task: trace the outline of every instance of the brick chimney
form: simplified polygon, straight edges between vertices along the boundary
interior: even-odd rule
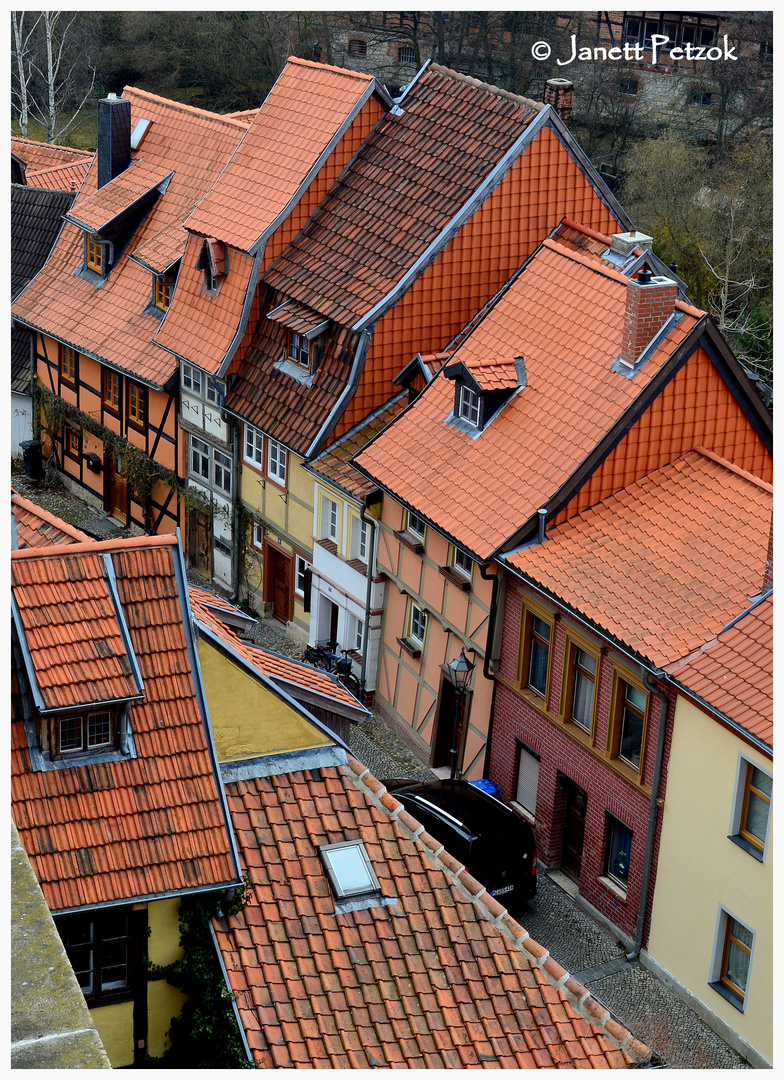
[[[543,100],[545,104],[552,105],[564,123],[568,127],[571,121],[574,95],[574,86],[571,81],[561,78],[552,78],[546,81]]]
[[[658,332],[673,312],[678,290],[676,282],[666,277],[653,277],[649,269],[642,269],[636,279],[630,279],[627,286],[623,334],[620,360],[632,368]]]
[[[123,172],[131,163],[130,141],[131,135],[131,107],[128,99],[117,98],[115,94],[110,94],[107,98],[99,100],[97,106],[97,145],[98,167],[97,185],[99,189]]]

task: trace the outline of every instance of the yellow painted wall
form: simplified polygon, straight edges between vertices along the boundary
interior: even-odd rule
[[[220,761],[236,760],[266,754],[305,749],[329,744],[330,739],[274,694],[214,648],[205,638],[201,637],[197,645],[217,754]]]
[[[119,1068],[134,1064],[133,1028],[133,1017],[134,1001],[128,1001],[91,1010],[91,1017],[113,1068]]]
[[[652,957],[770,1062],[772,1058],[772,929],[773,879],[771,838],[765,862],[760,862],[729,839],[739,755],[771,773],[771,761],[684,699],[677,699],[653,911],[648,950]],[[745,1011],[741,1012],[708,986],[720,904],[756,934]]]
[[[180,945],[179,914],[179,898],[171,898],[149,903],[148,908],[148,924],[151,932],[148,941],[148,957],[151,963],[163,966],[183,958],[183,950]],[[147,1050],[152,1057],[161,1057],[170,1044],[167,1035],[173,1017],[180,1015],[186,996],[164,980],[155,980],[148,983],[148,1031]]]

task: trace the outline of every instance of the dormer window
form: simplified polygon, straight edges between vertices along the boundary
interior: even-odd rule
[[[475,427],[479,427],[480,403],[479,395],[464,383],[458,386],[458,406],[457,411],[459,417]]]
[[[155,292],[154,301],[155,307],[162,311],[167,311],[171,302],[172,293],[175,281],[175,276],[171,271],[163,274],[155,276],[155,282],[154,286]]]
[[[105,265],[105,247],[97,237],[88,234],[86,238],[86,252],[85,261],[87,268],[103,276]]]
[[[310,342],[306,336],[290,331],[289,336],[288,354],[291,360],[308,369],[310,365]]]
[[[113,730],[112,717],[110,711],[99,711],[81,715],[64,717],[55,722],[57,727],[57,752],[62,755],[113,746]]]
[[[219,279],[228,275],[228,250],[224,242],[205,239],[202,245],[200,253],[197,261],[196,268],[203,271],[204,278],[203,280],[204,288],[207,293],[213,294],[218,290]]]

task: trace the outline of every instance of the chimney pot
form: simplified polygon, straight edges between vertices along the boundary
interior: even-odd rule
[[[631,255],[635,248],[646,250],[652,250],[653,239],[646,234],[633,230],[625,233],[614,234],[611,239],[610,249],[625,257]]]

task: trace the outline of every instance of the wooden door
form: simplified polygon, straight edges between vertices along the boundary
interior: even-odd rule
[[[122,455],[109,452],[108,457],[108,510],[111,515],[126,524],[128,519],[128,492],[127,483],[122,475]]]
[[[267,550],[272,554],[273,564],[273,617],[285,623],[291,619],[293,612],[293,556],[270,544]]]
[[[212,523],[210,515],[192,508],[188,516],[188,550],[190,566],[201,575],[209,577],[211,573]]]
[[[455,719],[456,693],[450,678],[442,674],[436,723],[430,764],[433,769],[452,765],[451,751],[455,746]],[[456,747],[458,751],[457,763],[460,769],[467,709],[470,694],[464,692],[460,699]]]
[[[561,869],[570,877],[579,882],[584,838],[587,797],[586,792],[570,780],[566,780],[566,799],[562,845],[562,856]]]

